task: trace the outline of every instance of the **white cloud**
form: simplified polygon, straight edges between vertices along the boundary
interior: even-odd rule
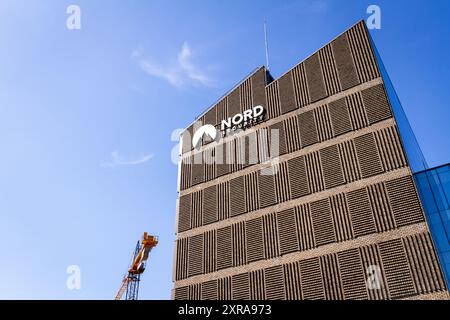
[[[132,51],[132,58],[136,60],[140,68],[146,73],[155,77],[161,78],[167,81],[172,85],[179,87],[187,85],[200,86],[212,86],[214,82],[200,67],[193,62],[193,51],[186,41],[178,53],[176,62],[169,66],[165,66],[154,62],[148,57],[144,55],[144,51],[141,47]]]
[[[103,167],[113,167],[127,165],[137,165],[142,164],[148,161],[154,157],[154,154],[148,154],[140,156],[141,157],[133,158],[124,157],[116,150],[111,153],[111,159],[109,162],[103,163],[100,165]]]

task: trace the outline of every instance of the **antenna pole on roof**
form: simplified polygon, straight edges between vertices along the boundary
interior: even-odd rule
[[[268,71],[269,69],[269,57],[268,46],[267,29],[266,21],[264,19],[264,29],[265,45],[265,49],[266,67]]]

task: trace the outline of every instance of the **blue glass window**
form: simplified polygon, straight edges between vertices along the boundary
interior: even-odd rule
[[[416,184],[425,212],[425,213],[441,264],[446,278],[447,284],[450,284],[450,199],[450,163],[443,166],[416,173],[414,177]]]

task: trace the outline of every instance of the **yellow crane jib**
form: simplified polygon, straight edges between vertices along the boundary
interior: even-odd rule
[[[138,296],[140,277],[140,275],[144,272],[146,263],[148,259],[150,251],[158,244],[158,238],[154,236],[148,235],[146,231],[143,236],[142,241],[137,243],[131,266],[128,270],[128,274],[124,276],[120,287],[117,293],[116,292],[115,300],[120,300],[125,292],[126,300],[137,300]]]
[[[145,231],[141,244],[141,248],[139,252],[132,263],[132,264],[129,270],[129,273],[134,274],[141,274],[144,272],[145,268],[145,264],[148,258],[149,254],[153,247],[155,247],[158,243],[158,241],[156,237],[149,235]]]

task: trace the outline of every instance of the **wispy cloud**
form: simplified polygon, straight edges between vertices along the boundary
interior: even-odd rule
[[[148,161],[154,157],[154,154],[149,154],[143,155],[139,157],[134,158],[126,157],[123,156],[116,150],[111,153],[111,158],[108,162],[102,163],[101,164],[102,167],[110,167],[108,168],[119,166],[124,166],[137,165],[142,164]]]
[[[132,53],[132,57],[138,64],[141,69],[146,73],[152,76],[164,79],[176,87],[181,87],[186,85],[201,86],[209,87],[215,85],[213,80],[204,70],[194,63],[194,52],[187,42],[184,42],[178,53],[175,62],[170,65],[165,65],[157,63],[147,56],[145,54],[143,48],[135,49]]]

